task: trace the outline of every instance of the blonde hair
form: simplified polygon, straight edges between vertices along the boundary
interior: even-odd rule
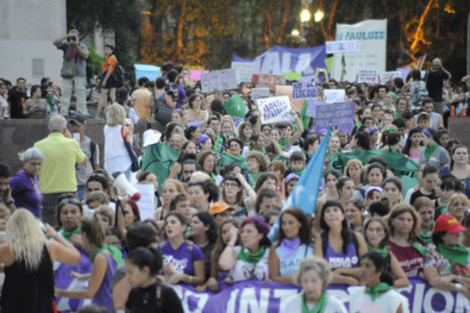
[[[95,213],[93,214],[99,214],[105,217],[109,220],[110,226],[114,225],[114,211],[107,205],[101,205],[94,210]]]
[[[107,125],[113,127],[113,126],[124,125],[126,120],[126,113],[124,109],[121,105],[117,103],[113,103],[107,110],[106,115],[106,119]]]
[[[323,289],[329,284],[331,277],[331,271],[329,266],[325,259],[314,256],[310,256],[301,261],[298,269],[294,275],[293,280],[297,285],[301,286],[301,279],[304,273],[313,270],[319,276],[322,281]]]
[[[6,240],[10,247],[13,257],[16,262],[24,261],[26,268],[30,270],[36,270],[39,266],[41,260],[42,254],[46,240],[45,236],[39,224],[39,221],[35,218],[31,212],[25,209],[18,209],[11,216],[7,225],[6,232]]]
[[[94,244],[97,247],[102,247],[104,243],[106,235],[105,234],[105,230],[97,214],[95,214],[91,217],[83,217],[82,222],[81,228],[82,234],[85,233],[88,240],[90,244]]]

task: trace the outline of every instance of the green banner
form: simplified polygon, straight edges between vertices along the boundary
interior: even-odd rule
[[[333,168],[337,170],[342,174],[346,165],[349,160],[354,158],[360,160],[363,164],[367,164],[370,159],[375,156],[380,156],[384,158],[388,165],[388,169],[397,177],[402,181],[403,189],[403,195],[406,195],[407,191],[419,183],[417,176],[418,166],[415,162],[407,158],[402,154],[398,154],[387,151],[377,150],[366,151],[362,150],[360,151],[354,151],[346,154],[340,153],[336,154],[329,162],[327,169]]]
[[[232,116],[243,117],[245,116],[246,112],[246,106],[245,104],[238,94],[237,94],[233,96],[226,102],[223,105],[227,113]]]
[[[302,74],[299,72],[282,72],[281,75],[285,75],[286,80],[295,81],[300,81],[302,77]]]
[[[168,177],[174,164],[179,156],[179,152],[164,143],[158,143],[148,146],[143,157],[142,164],[142,172],[146,171],[150,171],[154,173],[157,177],[158,183],[158,191],[161,195],[163,184]]]
[[[329,57],[331,58],[326,58],[324,61],[328,72],[331,73],[333,60],[333,57]]]

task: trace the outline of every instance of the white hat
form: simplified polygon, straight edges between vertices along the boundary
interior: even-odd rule
[[[150,130],[146,130],[143,135],[143,147],[148,147],[146,146],[152,145],[158,143],[162,135],[161,133],[155,130],[149,129]]]

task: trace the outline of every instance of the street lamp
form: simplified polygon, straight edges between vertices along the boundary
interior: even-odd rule
[[[300,35],[300,31],[298,29],[294,29],[291,31],[291,35],[297,37]]]
[[[309,22],[311,18],[311,13],[307,10],[309,9],[305,9],[301,12],[300,16],[302,24],[303,23]]]
[[[315,12],[314,17],[315,22],[319,22],[323,19],[324,15],[324,13],[319,9]]]

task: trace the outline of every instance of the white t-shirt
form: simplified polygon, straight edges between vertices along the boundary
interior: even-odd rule
[[[259,262],[254,264],[243,261],[238,259],[233,267],[230,272],[230,276],[232,276],[234,281],[253,280],[264,280],[269,279],[269,258],[270,248],[266,247],[264,254],[262,258]],[[241,246],[237,246],[233,248],[237,255],[241,252]]]
[[[289,298],[283,303],[279,312],[302,312],[302,297],[303,293],[300,293]],[[327,304],[325,308],[324,313],[347,313],[346,307],[344,305],[340,300],[335,297],[331,295],[327,295]]]
[[[402,308],[402,313],[409,313],[409,304],[407,299],[403,296],[394,290],[390,290],[381,295],[372,302],[370,295],[364,292],[365,288],[364,286],[356,286],[348,288],[349,296],[349,312],[354,313],[396,313],[401,304]]]

